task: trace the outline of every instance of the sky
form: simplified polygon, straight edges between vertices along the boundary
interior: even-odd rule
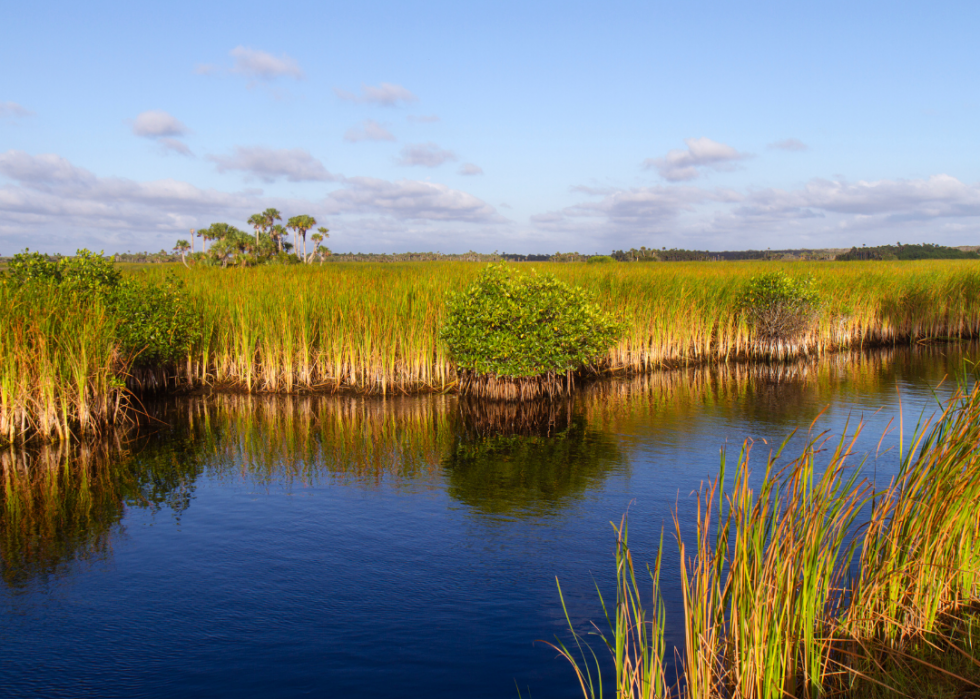
[[[248,216],[272,206],[288,217],[306,213],[331,230],[327,245],[336,252],[407,252],[602,253],[639,246],[712,250],[818,248],[922,242],[980,246],[980,44],[976,40],[980,3],[876,1],[658,2],[373,2],[40,2],[4,4],[4,37],[0,49],[0,255],[29,249],[70,254],[81,247],[108,252],[169,250],[192,230],[223,221],[249,231]]]

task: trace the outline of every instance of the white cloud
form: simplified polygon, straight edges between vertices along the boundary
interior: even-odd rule
[[[165,153],[172,151],[185,156],[192,156],[193,154],[191,150],[180,140],[172,138],[160,138],[158,142]]]
[[[251,78],[268,81],[283,76],[300,79],[304,77],[303,72],[294,59],[283,53],[281,57],[277,57],[269,53],[243,46],[239,46],[229,52],[235,62],[230,72]]]
[[[9,118],[24,118],[32,116],[35,116],[35,113],[16,103],[11,101],[0,102],[0,117]]]
[[[272,149],[258,146],[248,147],[237,146],[232,155],[208,155],[208,159],[215,163],[219,172],[234,171],[242,171],[265,182],[272,182],[281,178],[291,182],[320,181],[336,181],[342,178],[327,171],[321,162],[312,156],[308,151],[301,149]]]
[[[440,148],[432,142],[408,145],[403,148],[397,161],[399,165],[410,166],[438,167],[446,162],[457,160],[457,156],[453,151]]]
[[[440,121],[440,117],[436,115],[409,115],[405,118],[410,122],[417,123],[435,123]]]
[[[727,249],[815,247],[847,247],[855,244],[893,241],[900,230],[903,236],[951,244],[966,244],[980,233],[980,184],[968,185],[949,175],[936,175],[926,179],[847,182],[815,179],[797,190],[765,189],[742,192],[726,189],[676,185],[613,190],[578,187],[572,190],[587,195],[589,199],[563,209],[532,216],[531,223],[542,233],[560,234],[566,239],[605,239],[611,247],[650,244],[651,235],[666,244],[701,249]]]
[[[132,130],[135,135],[156,141],[161,147],[164,153],[175,152],[185,156],[193,156],[191,150],[177,138],[187,134],[190,130],[172,115],[162,110],[149,110],[141,113],[137,116],[132,125]]]
[[[362,95],[357,95],[339,88],[334,88],[335,94],[341,99],[358,103],[370,103],[390,107],[395,106],[400,102],[414,102],[419,99],[409,90],[401,86],[383,82],[378,87],[362,85]]]
[[[503,221],[491,205],[468,193],[435,183],[410,180],[389,181],[375,178],[356,177],[346,180],[345,187],[328,194],[327,201],[332,211],[338,213],[383,214],[404,220],[459,221],[483,223],[498,223]]]
[[[170,248],[177,237],[215,221],[226,221],[243,227],[250,214],[272,206],[286,213],[309,213],[324,221],[329,215],[332,239],[353,249],[371,251],[442,248],[445,252],[498,244],[501,225],[509,225],[489,204],[470,194],[440,184],[407,180],[393,182],[374,178],[352,178],[322,200],[264,197],[259,189],[231,193],[196,187],[188,183],[172,180],[140,182],[124,178],[100,177],[54,154],[32,156],[20,151],[0,152],[0,176],[12,182],[0,185],[0,244],[5,252],[26,246],[49,251],[71,252],[77,247],[113,250]],[[367,237],[345,238],[345,231],[372,233]]]
[[[804,143],[798,139],[794,138],[788,138],[768,144],[768,149],[774,149],[798,152],[808,151],[809,147]]]
[[[458,174],[466,176],[480,175],[484,174],[483,169],[477,165],[472,163],[465,163],[458,169]]]
[[[388,131],[383,125],[371,119],[367,119],[362,122],[360,126],[349,129],[343,139],[349,142],[372,141],[396,141],[395,136]]]
[[[188,133],[187,127],[167,112],[159,110],[149,110],[139,114],[133,122],[132,130],[135,135],[148,138],[171,137],[182,136]]]
[[[803,189],[792,191],[769,189],[753,192],[747,199],[748,211],[809,216],[813,210],[833,213],[863,216],[911,217],[920,218],[973,217],[980,216],[980,185],[968,185],[949,175],[939,174],[926,179],[863,181],[851,183],[813,178]]]
[[[43,248],[51,251],[72,252],[77,247],[120,249],[156,249],[172,246],[175,234],[219,220],[245,221],[250,214],[270,206],[286,210],[308,210],[309,203],[264,197],[253,191],[229,193],[199,188],[187,183],[169,179],[149,182],[139,182],[124,178],[99,177],[55,154],[32,155],[19,151],[0,152],[0,174],[15,183],[0,186],[0,211],[4,222],[1,235],[4,251],[29,245],[33,249]]]
[[[702,174],[700,168],[709,167],[716,170],[731,170],[736,162],[751,156],[740,153],[732,147],[703,137],[685,139],[687,150],[674,149],[668,152],[665,157],[646,159],[643,164],[645,169],[655,168],[664,179],[672,182],[694,180]]]

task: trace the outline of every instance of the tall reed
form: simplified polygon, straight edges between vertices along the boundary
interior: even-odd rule
[[[927,261],[911,263],[778,263],[771,262],[584,265],[579,263],[527,265],[589,290],[603,306],[627,321],[627,333],[600,363],[614,372],[636,373],[658,368],[758,358],[812,356],[844,348],[979,335],[980,325],[980,265],[973,261]],[[254,392],[351,389],[368,393],[401,393],[452,388],[457,377],[438,336],[447,292],[464,289],[483,268],[479,263],[334,263],[320,267],[178,270],[196,297],[206,328],[204,339],[190,352],[177,380],[184,386],[232,386]],[[818,326],[801,336],[771,345],[754,337],[739,309],[740,292],[751,277],[777,267],[792,275],[812,275],[823,302]]]
[[[980,385],[956,394],[938,418],[919,425],[896,479],[879,493],[848,465],[858,431],[831,444],[825,434],[811,439],[797,458],[782,466],[777,465],[785,444],[769,456],[759,485],[750,487],[750,443],[746,442],[735,469],[733,486],[727,491],[724,456],[718,477],[703,485],[697,494],[695,544],[689,550],[677,513],[674,520],[681,561],[680,580],[684,605],[685,643],[678,683],[660,694],[616,682],[616,697],[673,696],[695,699],[849,696],[875,686],[891,691],[888,667],[897,664],[909,685],[922,673],[953,674],[925,658],[948,651],[960,659],[968,677],[954,678],[962,686],[980,682],[980,657],[963,633],[973,633],[980,593]],[[659,610],[644,633],[635,630],[647,617],[639,598],[622,592],[622,561],[630,558],[624,536],[617,538],[617,595],[631,611],[608,619],[614,637],[638,637],[647,666],[662,667],[666,661]],[[601,678],[592,680],[579,659],[559,643],[559,650],[570,662],[585,697],[602,695]],[[636,663],[607,641],[618,678],[635,671]],[[653,596],[654,611],[663,609],[657,582]],[[850,574],[859,549],[858,574]],[[826,465],[818,469],[817,457],[822,451]],[[870,506],[869,521],[857,526]],[[577,644],[582,638],[571,629]]]
[[[127,401],[123,382],[128,363],[119,355],[114,338],[115,322],[98,299],[88,295],[62,292],[57,287],[39,284],[17,290],[0,283],[0,441],[11,441],[36,435],[66,439],[74,435],[86,434],[124,418]]]

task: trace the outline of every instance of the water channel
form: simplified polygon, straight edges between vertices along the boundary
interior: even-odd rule
[[[933,413],[967,363],[980,355],[976,345],[952,344],[837,354],[823,359],[774,366],[742,365],[678,370],[590,384],[571,403],[528,413],[460,405],[454,396],[375,398],[340,396],[264,397],[217,394],[150,403],[140,429],[95,443],[0,449],[4,486],[0,511],[0,695],[7,697],[255,697],[338,696],[517,697],[570,697],[577,692],[572,671],[540,640],[569,639],[555,584],[559,578],[572,619],[579,629],[602,617],[594,586],[612,595],[615,523],[629,507],[630,538],[636,561],[652,561],[665,527],[664,583],[671,643],[681,643],[677,548],[671,533],[673,511],[689,527],[697,485],[717,474],[721,447],[734,459],[748,438],[760,470],[768,451],[797,429],[785,453],[797,455],[810,431],[840,434],[864,422],[853,465],[884,484],[897,468],[899,404],[904,414],[905,439],[920,416]]]

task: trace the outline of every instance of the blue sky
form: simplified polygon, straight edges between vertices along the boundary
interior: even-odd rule
[[[874,2],[496,2],[126,3],[19,3],[4,7],[5,37],[0,49],[0,255],[29,248],[68,253],[80,246],[111,251],[170,249],[189,230],[222,220],[246,228],[247,216],[273,205],[287,216],[306,213],[328,227],[333,251],[600,252],[642,246],[708,249],[827,247],[904,242],[980,245],[980,164],[976,123],[980,122],[978,3]]]

